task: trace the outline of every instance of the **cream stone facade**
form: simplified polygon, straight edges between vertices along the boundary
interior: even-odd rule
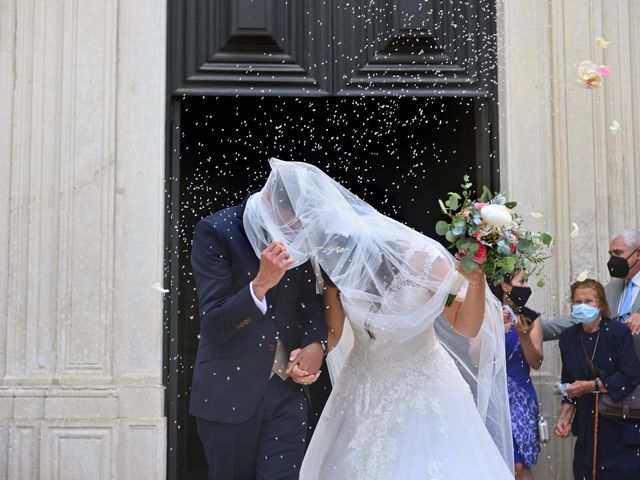
[[[164,389],[162,382],[162,294],[150,287],[163,277],[163,216],[166,8],[164,0],[138,0],[131,2],[93,0],[2,0],[0,7],[0,160],[2,185],[0,199],[0,478],[21,479],[161,479],[166,475]]]
[[[640,2],[633,0],[549,0],[539,1],[503,0],[499,3],[500,112],[501,186],[520,202],[524,212],[540,212],[545,216],[541,219],[527,218],[528,223],[555,233],[554,253],[547,269],[549,280],[543,294],[537,291],[532,299],[549,320],[569,313],[568,292],[570,283],[583,271],[604,283],[610,279],[606,268],[610,235],[624,228],[640,228],[640,47]],[[551,393],[551,387],[559,378],[560,366],[557,342],[545,343],[545,358],[540,376],[534,375],[543,413],[553,427],[560,402]],[[534,473],[536,478],[555,479],[571,478],[572,442],[551,437],[551,442],[544,446]],[[613,74],[598,91],[585,89],[578,84],[577,65],[586,58],[612,66]],[[606,50],[596,47],[594,40],[600,35],[612,43]]]
[[[0,0],[0,479],[163,479],[166,474],[166,428],[163,381],[163,294],[150,287],[163,279],[167,9],[165,0]],[[540,211],[545,217],[526,221],[556,234],[555,254],[549,263],[547,288],[535,293],[535,302],[548,319],[568,312],[566,297],[569,283],[583,270],[606,282],[607,246],[611,232],[640,225],[640,2],[635,0],[503,0],[498,3],[501,177],[502,187],[521,202],[523,211]],[[542,451],[535,478],[562,479],[571,477],[571,442],[552,440]],[[556,343],[545,345],[545,363],[537,382],[543,412],[552,426],[559,402],[549,392],[560,372]],[[612,66],[613,74],[598,91],[577,86],[577,64],[587,57]],[[607,50],[598,49],[593,42],[598,35],[612,42]],[[580,234],[571,236],[574,222]]]

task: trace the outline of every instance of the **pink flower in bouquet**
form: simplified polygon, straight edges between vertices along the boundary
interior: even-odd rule
[[[475,208],[479,210],[480,210],[487,205],[486,203],[476,202],[474,205]]]
[[[487,261],[488,249],[486,245],[482,243],[478,242],[478,249],[474,254],[474,262],[478,264],[482,264],[486,262]]]

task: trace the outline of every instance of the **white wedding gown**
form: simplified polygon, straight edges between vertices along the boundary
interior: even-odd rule
[[[488,480],[513,479],[513,475],[496,447],[476,408],[470,388],[460,374],[452,358],[437,340],[432,325],[421,334],[403,343],[371,338],[368,332],[352,324],[354,341],[352,349],[340,373],[309,446],[301,468],[300,478],[304,480],[367,480],[442,479],[459,480],[469,478]]]

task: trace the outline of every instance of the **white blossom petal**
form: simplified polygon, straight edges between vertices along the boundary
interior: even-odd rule
[[[158,282],[156,282],[150,287],[162,293],[167,293],[170,291],[167,289],[163,288],[163,286]]]
[[[579,228],[577,224],[576,223],[572,223],[572,230],[570,234],[570,237],[573,238],[577,238],[579,234]]]

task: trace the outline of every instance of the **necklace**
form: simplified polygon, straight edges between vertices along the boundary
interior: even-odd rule
[[[598,344],[601,331],[601,329],[599,329],[597,334],[594,346],[592,353],[590,357],[590,360],[592,363],[597,349]],[[582,332],[585,334],[586,336],[586,332]]]

